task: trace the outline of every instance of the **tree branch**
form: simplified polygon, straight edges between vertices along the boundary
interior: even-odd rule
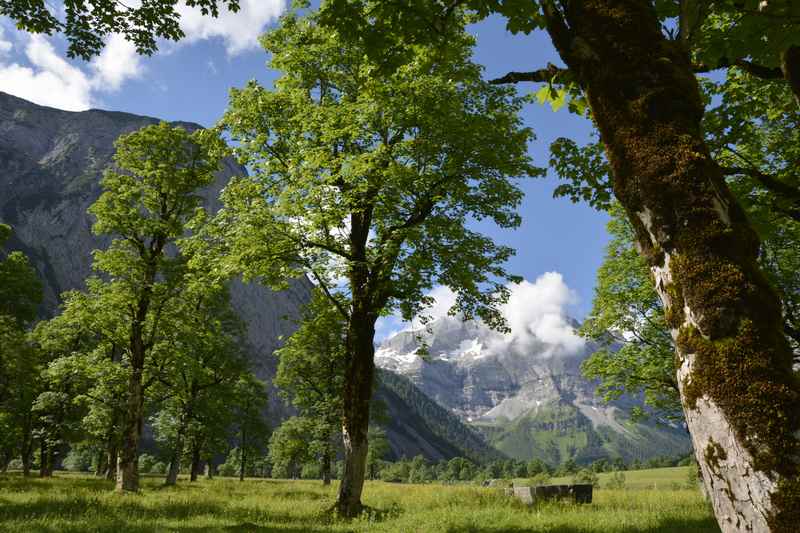
[[[695,73],[705,73],[724,68],[737,67],[754,76],[762,79],[775,80],[785,80],[784,72],[779,67],[767,67],[742,58],[735,59],[732,61],[724,57],[715,65],[697,64],[692,66]]]
[[[548,63],[547,67],[538,70],[526,72],[510,72],[502,77],[490,80],[489,83],[497,85],[502,84],[525,82],[549,82],[558,75],[569,73],[569,69],[564,69],[557,67],[551,63]]]

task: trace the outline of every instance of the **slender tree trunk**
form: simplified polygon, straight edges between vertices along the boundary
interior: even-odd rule
[[[349,358],[343,397],[343,423],[344,467],[336,506],[339,514],[345,517],[356,517],[362,511],[361,496],[364,482],[368,444],[369,409],[375,369],[374,364],[374,328],[376,317],[368,311],[366,302],[361,302],[354,296],[352,315],[350,319],[347,342],[349,354]]]
[[[782,63],[781,67],[785,77],[789,84],[791,89],[794,94],[799,106],[800,104],[800,46],[793,45],[787,48],[782,55]]]
[[[211,459],[210,456],[206,462],[205,468],[206,478],[209,479],[213,479],[214,473],[214,466]]]
[[[727,188],[721,171],[708,152],[700,125],[704,109],[687,54],[679,43],[665,39],[650,2],[638,0],[587,0],[570,3],[563,15],[546,1],[548,29],[560,53],[585,90],[611,166],[614,191],[636,229],[638,245],[649,262],[675,343],[677,374],[683,406],[699,464],[718,522],[724,532],[789,532],[800,522],[800,385],[792,371],[792,354],[783,334],[780,302],[755,263],[760,244],[744,213]]]
[[[118,448],[116,443],[112,436],[109,440],[107,452],[107,468],[105,472],[105,478],[108,480],[115,480],[117,475],[118,453]]]
[[[97,458],[96,456],[97,461],[94,475],[97,477],[101,477],[105,475],[108,467],[107,462],[108,458],[105,450],[98,451]]]
[[[245,468],[246,454],[245,450],[246,446],[246,432],[243,426],[241,433],[240,456],[240,465],[239,480],[244,482],[245,472]]]
[[[191,463],[190,478],[190,482],[196,482],[201,471],[202,466],[201,455],[201,448],[202,444],[196,440],[192,443]]]
[[[30,427],[24,427],[23,434],[21,452],[21,458],[23,466],[23,475],[26,477],[30,476],[33,452],[33,445]]]
[[[146,355],[148,348],[145,342],[145,328],[157,271],[157,259],[161,254],[164,242],[157,241],[152,244],[144,275],[142,291],[139,297],[131,325],[129,343],[131,373],[129,379],[125,411],[123,422],[121,449],[118,456],[116,490],[120,492],[136,492],[139,488],[139,474],[138,470],[139,444],[143,427],[144,396],[143,375]]]
[[[180,472],[180,464],[184,449],[184,442],[189,420],[191,416],[191,412],[186,412],[182,417],[176,436],[175,444],[173,448],[169,466],[165,481],[165,485],[170,486],[176,484],[179,472]]]
[[[321,461],[321,470],[323,485],[327,486],[331,484],[331,473],[332,455],[331,436],[326,434],[325,439],[325,443],[323,450]]]
[[[47,444],[45,439],[43,437],[40,442],[40,472],[39,477],[43,478],[47,478],[52,477],[52,455]]]

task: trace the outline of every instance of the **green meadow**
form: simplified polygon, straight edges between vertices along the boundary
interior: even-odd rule
[[[324,488],[319,481],[247,479],[243,482],[234,479],[220,478],[192,483],[182,479],[176,487],[163,487],[161,478],[145,477],[140,494],[122,496],[111,493],[111,483],[88,476],[59,473],[52,479],[24,478],[17,474],[0,475],[0,532],[210,532],[214,531],[319,533],[326,532],[542,532],[565,533],[719,532],[710,509],[699,490],[685,487],[686,468],[626,472],[627,486],[622,490],[605,489],[596,487],[593,503],[588,505],[553,503],[527,507],[504,495],[502,490],[469,485],[367,483],[363,500],[370,510],[355,521],[335,519],[328,511],[336,497],[336,484]]]

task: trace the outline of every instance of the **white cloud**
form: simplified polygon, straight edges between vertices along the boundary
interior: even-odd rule
[[[140,57],[136,52],[135,46],[119,34],[114,34],[108,40],[101,54],[92,61],[91,66],[94,72],[93,87],[100,91],[117,91],[126,80],[140,77],[144,70]]]
[[[15,50],[14,43],[6,38],[6,28],[0,27],[0,90],[38,104],[74,111],[85,110],[99,105],[98,95],[119,90],[126,81],[141,77],[145,71],[143,60],[136,52],[134,46],[119,35],[110,36],[102,52],[85,68],[64,60],[64,55],[54,48],[51,40],[41,35],[32,35],[11,29],[11,34],[23,49],[12,61],[10,57]],[[178,6],[181,17],[181,26],[187,35],[175,47],[209,39],[222,39],[228,56],[259,48],[258,37],[286,10],[286,0],[242,0],[240,12],[233,13],[221,8],[219,18],[204,17],[198,9]],[[216,68],[211,61],[208,65],[213,72]],[[164,87],[154,80],[154,86]]]
[[[64,60],[54,49],[51,43],[41,35],[29,36],[25,51],[25,55],[30,63],[30,67],[14,63],[0,62],[0,90],[39,104],[75,111],[91,107],[91,96],[92,82],[83,71]]]
[[[4,38],[4,28],[0,25],[0,56],[7,54],[13,47],[12,43]]]
[[[566,285],[561,274],[557,272],[547,272],[532,282],[525,280],[518,284],[509,285],[510,294],[509,299],[500,309],[510,329],[510,333],[491,335],[488,339],[491,343],[490,349],[495,352],[507,350],[514,350],[521,353],[536,352],[543,356],[566,355],[576,354],[584,348],[585,342],[575,331],[568,319],[568,308],[577,303],[577,294]],[[427,294],[436,300],[423,314],[438,319],[446,316],[456,299],[455,293],[447,287],[438,286]],[[392,316],[379,320],[376,338],[388,338],[398,332],[399,317]],[[410,323],[402,323],[402,330],[418,329],[422,326],[416,318]]]
[[[286,10],[286,0],[242,0],[240,3],[241,9],[234,14],[225,9],[220,10],[219,17],[214,18],[203,16],[199,9],[187,7],[183,5],[176,7],[181,16],[181,27],[186,36],[182,42],[189,43],[205,39],[220,38],[224,41],[227,53],[233,55],[259,47],[258,39],[265,30],[267,25],[275,21]]]
[[[577,295],[565,283],[561,274],[557,272],[548,272],[538,277],[533,283],[525,280],[518,284],[509,286],[511,293],[508,301],[501,310],[511,330],[511,335],[516,345],[524,349],[538,342],[544,342],[552,346],[557,352],[574,353],[583,348],[585,341],[575,333],[573,326],[567,320],[567,307],[577,303]]]
[[[25,42],[24,53],[28,65],[0,60],[0,90],[39,104],[72,111],[86,110],[96,105],[96,93],[116,91],[127,80],[142,75],[143,68],[133,46],[118,35],[112,36],[101,54],[91,62],[89,72],[69,62],[56,50],[49,39],[40,35],[20,35],[21,40]],[[0,41],[0,49],[5,49],[2,43],[8,41]],[[12,50],[10,42],[8,50]]]

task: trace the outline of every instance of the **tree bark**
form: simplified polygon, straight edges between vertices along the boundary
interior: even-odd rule
[[[362,511],[361,497],[365,475],[368,442],[369,410],[375,369],[374,360],[374,339],[376,315],[369,310],[368,303],[353,295],[353,309],[348,327],[347,342],[349,359],[346,371],[347,378],[343,391],[343,422],[344,468],[340,484],[336,507],[340,516],[351,517],[357,516]],[[359,286],[357,281],[353,286]]]
[[[40,444],[40,471],[39,478],[47,478],[52,477],[52,456],[48,446],[45,439],[41,439]]]
[[[108,458],[106,453],[103,449],[97,453],[97,461],[95,471],[94,473],[95,477],[100,477],[104,476],[106,472],[108,467],[107,462]]]
[[[180,472],[180,464],[184,449],[184,442],[189,420],[191,416],[191,412],[186,412],[182,417],[176,434],[176,438],[172,453],[168,470],[165,481],[166,486],[176,485],[179,472]]]
[[[117,475],[118,453],[118,448],[115,442],[112,437],[109,441],[107,452],[107,468],[105,472],[105,478],[108,480],[115,480]]]
[[[23,466],[23,476],[26,477],[30,476],[33,451],[33,445],[31,432],[29,427],[24,428],[21,451],[21,458]]]
[[[246,445],[246,432],[243,426],[241,433],[240,456],[240,465],[239,480],[244,482],[245,473],[245,469],[246,455],[245,451]]]
[[[783,52],[781,68],[788,83],[800,107],[800,46],[790,46]]]
[[[192,482],[196,482],[201,471],[202,466],[201,455],[201,451],[202,443],[196,442],[196,441],[192,443],[191,459],[190,480]]]
[[[681,398],[699,464],[718,521],[723,532],[791,532],[800,522],[800,386],[792,371],[792,353],[783,334],[780,302],[756,264],[759,242],[744,213],[727,188],[721,170],[709,154],[700,125],[704,109],[689,59],[681,44],[664,38],[651,3],[638,0],[587,0],[570,3],[565,13],[556,10],[553,2],[544,2],[549,32],[559,52],[584,89],[611,165],[613,190],[636,230],[638,245],[649,262],[676,346],[676,366]]]
[[[214,473],[214,466],[213,466],[211,458],[209,458],[206,463],[205,468],[206,478],[209,479],[213,479]]]
[[[321,475],[324,486],[329,486],[331,483],[332,448],[330,435],[326,435],[321,460]]]
[[[143,403],[144,399],[142,381],[143,358],[141,364],[132,368],[128,386],[128,394],[126,414],[124,420],[121,451],[118,456],[116,488],[117,492],[136,492],[139,488],[138,457],[139,441],[142,433]]]

